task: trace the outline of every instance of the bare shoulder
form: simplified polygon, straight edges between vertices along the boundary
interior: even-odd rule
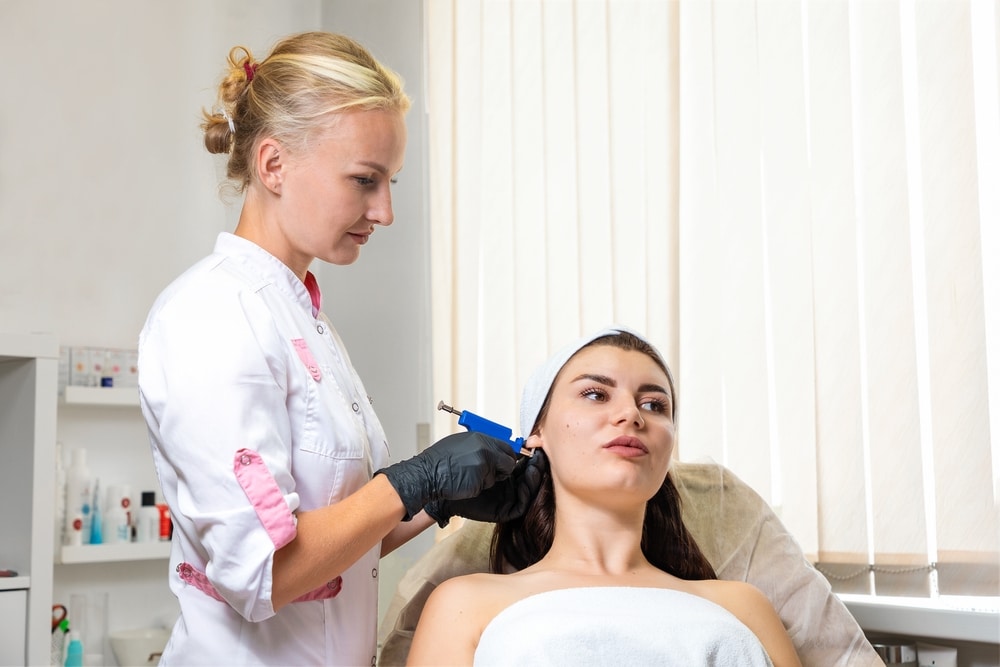
[[[497,606],[504,598],[503,575],[476,573],[448,579],[437,586],[427,599],[420,616],[411,645],[408,658],[408,665],[471,664],[482,630],[499,610]]]
[[[719,580],[705,580],[690,583],[696,588],[693,592],[722,606],[742,620],[744,615],[771,614],[776,616],[776,612],[770,602],[760,590],[751,584],[741,581]]]
[[[477,573],[451,578],[439,584],[431,594],[424,606],[420,621],[441,616],[461,617],[463,624],[474,623],[482,616],[489,612],[490,603],[496,596],[496,591],[501,590],[502,575]]]
[[[776,667],[790,666],[799,667],[800,663],[790,638],[777,612],[769,600],[758,588],[746,582],[722,580],[707,580],[691,582],[691,592],[712,601],[726,609],[736,617],[756,635],[763,645]]]

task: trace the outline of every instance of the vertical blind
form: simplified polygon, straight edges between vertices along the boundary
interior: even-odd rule
[[[636,327],[658,344],[678,376],[680,459],[721,462],[759,491],[839,590],[915,595],[1000,593],[1000,442],[990,434],[1000,431],[1000,61],[997,9],[991,0],[780,0],[677,3],[646,0],[427,0],[427,23],[435,392],[455,405],[515,425],[521,385],[548,353],[580,334],[613,322]],[[444,414],[434,426],[439,435],[455,427]]]

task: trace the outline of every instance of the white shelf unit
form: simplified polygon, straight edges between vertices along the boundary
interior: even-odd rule
[[[171,542],[167,541],[161,542],[108,544],[93,545],[63,546],[58,550],[56,564],[108,563],[113,562],[165,559],[169,558]]]
[[[55,563],[61,565],[153,560],[170,558],[170,541],[165,542],[106,544],[67,546],[63,545],[56,548]],[[60,406],[138,408],[140,404],[137,387],[101,387],[68,385],[64,389],[59,402]]]
[[[61,403],[67,405],[139,407],[138,387],[99,387],[65,386]]]
[[[2,595],[23,595],[26,603],[23,653],[16,647],[5,647],[5,657],[22,655],[22,664],[40,665],[49,663],[51,637],[50,614],[53,584],[54,454],[55,450],[59,352],[58,340],[54,335],[0,333],[0,446],[4,454],[4,462],[0,469],[0,498],[5,509],[0,515],[0,567],[17,571],[19,576],[2,582]]]
[[[26,590],[30,588],[30,577],[24,576],[16,576],[14,577],[6,577],[0,578],[0,591],[19,590]]]

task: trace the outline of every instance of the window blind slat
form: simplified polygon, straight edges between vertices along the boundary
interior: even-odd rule
[[[772,490],[770,499],[783,523],[798,536],[806,553],[817,553],[816,476],[799,472],[816,470],[815,385],[811,240],[809,220],[809,169],[805,101],[806,97],[801,8],[799,0],[786,0],[757,4],[758,57],[760,64],[762,206],[767,304],[764,316],[769,317],[766,354],[774,389],[768,403],[771,415],[770,454]]]
[[[481,86],[483,122],[481,139],[483,155],[491,156],[479,169],[481,208],[478,214],[480,221],[480,235],[478,249],[481,277],[478,281],[480,318],[489,318],[491,326],[484,328],[481,319],[477,322],[477,364],[479,369],[475,403],[464,403],[465,409],[499,411],[509,414],[516,380],[509,372],[515,361],[514,279],[509,267],[514,266],[514,184],[513,75],[512,67],[511,8],[503,3],[485,2],[482,9],[481,77],[490,84]]]
[[[454,44],[455,44],[453,3],[439,0],[425,4],[426,18],[428,68],[436,74],[426,77],[428,134],[436,139],[428,143],[429,171],[435,176],[429,179],[430,236],[436,240],[430,245],[431,261],[431,279],[434,290],[448,290],[445,298],[432,298],[432,359],[433,389],[439,396],[455,396],[453,372],[455,367],[453,354],[455,350],[452,291],[457,283],[458,268],[454,261],[455,181],[453,149],[457,122],[454,116],[455,80]],[[453,431],[454,423],[446,414],[435,411],[432,436],[438,438]]]
[[[856,29],[863,65],[851,73],[858,81],[858,141],[862,216],[863,314],[866,385],[874,525],[875,564],[926,562],[926,523],[924,519],[920,423],[914,313],[914,290],[911,265],[907,173],[901,64],[899,15],[895,5],[859,3]]]
[[[579,182],[578,222],[580,247],[580,270],[579,277],[582,320],[581,331],[589,331],[614,321],[614,280],[613,267],[607,252],[613,247],[612,222],[612,192],[610,186],[610,147],[609,50],[606,2],[583,2],[575,4],[576,50],[576,110],[578,161],[576,166]]]
[[[924,203],[929,342],[936,498],[939,558],[964,551],[983,554],[976,560],[1000,558],[1000,506],[993,502],[987,370],[987,352],[976,174],[977,167],[970,20],[967,2],[946,8],[924,3],[915,6],[919,83],[920,137],[924,176],[920,185]]]
[[[453,283],[442,287],[452,295],[451,315],[453,332],[452,349],[448,352],[454,363],[452,374],[453,401],[463,409],[479,409],[476,403],[479,366],[479,317],[481,312],[480,293],[480,226],[464,224],[465,220],[480,217],[482,205],[480,189],[482,173],[481,168],[471,169],[465,165],[479,165],[483,160],[483,146],[480,139],[483,131],[482,20],[481,2],[474,1],[453,3],[455,31],[453,68],[455,79],[453,104],[455,108],[453,138],[451,150],[454,159],[452,193],[455,202],[453,227],[455,279]],[[436,417],[448,425],[447,434],[456,429],[454,421],[442,413]]]
[[[518,421],[520,378],[527,377],[536,362],[533,356],[522,354],[526,350],[537,349],[545,340],[546,312],[550,304],[543,290],[537,299],[520,299],[517,295],[535,292],[546,280],[546,258],[549,252],[549,243],[561,243],[554,239],[550,241],[542,231],[546,226],[546,177],[548,156],[543,146],[547,130],[545,100],[543,34],[541,2],[516,3],[511,6],[512,96],[512,152],[513,208],[512,213],[513,261],[516,271],[503,273],[511,276],[513,345],[508,345],[515,357],[510,368],[500,376],[496,402],[489,405],[495,418],[513,427]],[[554,192],[557,201],[566,199],[564,193]]]
[[[868,563],[864,453],[862,445],[861,360],[853,172],[850,62],[847,6],[840,3],[809,4],[807,22],[809,49],[810,184],[815,336],[818,527],[819,561],[859,564]],[[867,578],[858,582],[867,593]]]
[[[575,15],[572,4],[547,2],[542,4],[543,12],[544,80],[543,99],[545,118],[544,154],[545,158],[545,225],[536,232],[544,238],[546,246],[545,270],[546,280],[540,291],[537,285],[530,293],[541,291],[545,296],[547,314],[544,344],[530,350],[550,350],[580,334],[581,329],[580,244],[578,221],[580,196],[577,170],[576,71],[575,55],[576,49]],[[531,369],[522,369],[524,381],[537,362],[537,355],[532,361],[524,360]]]
[[[722,463],[741,471],[741,477],[767,499],[772,495],[769,459],[771,425],[768,398],[772,387],[766,361],[765,272],[762,255],[764,240],[761,215],[760,168],[760,98],[755,7],[750,3],[731,6],[731,10],[714,15],[714,50],[716,87],[714,108],[719,209],[721,288],[719,308],[722,401],[724,426]]]
[[[716,251],[721,240],[716,182],[716,141],[714,117],[715,101],[711,75],[715,68],[713,48],[712,31],[712,6],[708,3],[682,3],[679,9],[679,31],[680,51],[685,54],[684,66],[679,70],[679,219],[678,223],[679,309],[679,361],[677,376],[680,411],[678,434],[678,454],[686,460],[710,459],[721,462],[723,438],[720,346],[721,335],[719,298],[721,293],[721,259]],[[679,287],[687,284],[700,286],[698,293]]]

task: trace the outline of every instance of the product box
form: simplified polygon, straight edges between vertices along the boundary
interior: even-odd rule
[[[64,396],[65,387],[69,384],[70,372],[70,348],[61,345],[60,350],[60,355],[58,367],[58,396]]]
[[[138,383],[138,354],[137,350],[118,350],[120,369],[115,379],[115,386],[132,387],[137,387]]]
[[[71,347],[69,350],[69,384],[73,386],[98,386],[99,376],[95,376],[93,370],[93,357],[97,356],[94,353],[94,348],[82,347]]]

